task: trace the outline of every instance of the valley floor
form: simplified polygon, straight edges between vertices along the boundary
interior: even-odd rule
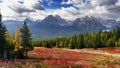
[[[82,67],[83,68],[93,68],[91,67],[95,68],[93,67],[98,68],[120,68],[120,49],[119,47],[115,48],[100,48],[96,50],[92,49],[74,49],[58,48],[52,48],[52,49],[41,47],[35,47],[34,50],[33,50],[29,52],[29,56],[32,58],[37,58],[46,60],[43,62],[48,65],[77,65]]]
[[[118,57],[120,57],[120,47],[115,47],[113,48],[100,48],[96,50],[92,49],[87,49],[89,48],[83,49],[68,49],[64,48],[66,49],[63,48],[63,50],[73,51],[78,52],[85,52],[95,54],[99,54],[111,56]]]
[[[75,49],[59,48],[49,48],[39,47],[35,47],[34,50],[28,52],[29,58],[32,58],[30,59],[17,59],[5,61],[0,60],[0,68],[17,68],[15,67],[20,68],[120,68],[120,47],[112,48],[100,48],[96,50],[92,49]]]

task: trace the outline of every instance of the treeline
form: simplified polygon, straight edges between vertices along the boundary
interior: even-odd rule
[[[32,44],[33,46],[37,46],[37,47],[41,46],[49,48],[57,47],[58,48],[65,48],[63,47],[67,48],[76,49],[89,48],[93,48],[95,49],[105,47],[120,47],[120,28],[116,28],[118,29],[115,29],[111,31],[106,31],[102,32],[102,31],[95,33],[87,33],[83,34],[75,35],[71,37],[56,38],[54,39],[49,40],[37,41],[33,41]]]
[[[2,22],[2,16],[0,13],[0,59],[15,58],[26,58],[27,56],[27,52],[33,48],[31,44],[32,39],[31,36],[30,32],[27,26],[27,24],[25,21],[22,28],[20,30],[17,26],[16,28],[13,36],[11,37],[10,33],[6,28],[4,24]]]

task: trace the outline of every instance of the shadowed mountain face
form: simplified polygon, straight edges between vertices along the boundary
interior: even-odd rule
[[[120,21],[117,21],[116,24],[115,24],[110,28],[113,29],[120,28]]]
[[[102,24],[101,21],[100,21],[96,18],[91,16],[87,16],[80,18],[75,19],[77,20],[72,21],[68,21],[64,19],[57,15],[55,16],[50,15],[48,16],[44,19],[40,21],[41,20],[35,21],[33,21],[27,18],[25,20],[27,23],[30,30],[32,34],[33,39],[48,39],[58,37],[66,36],[70,36],[76,34],[90,32],[97,32],[101,30],[102,32],[102,30],[106,30],[109,28],[105,27],[105,26],[102,21]],[[20,29],[21,28],[23,21],[14,21],[10,20],[12,21],[4,21],[6,26],[9,31],[13,34],[14,31],[17,25]]]
[[[101,20],[103,19],[99,19],[100,23],[104,26],[111,29],[111,28],[117,24],[117,21],[113,19],[103,20],[105,19]]]
[[[45,24],[48,25],[46,24],[53,25],[58,25],[63,26],[68,25],[68,22],[64,19],[63,19],[59,16],[58,15],[54,16],[50,15],[48,16],[43,20],[40,22]]]

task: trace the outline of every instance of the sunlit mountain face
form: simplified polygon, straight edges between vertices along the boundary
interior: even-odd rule
[[[47,39],[56,37],[69,36],[76,34],[90,32],[96,32],[104,30],[111,30],[115,28],[120,26],[120,0],[0,0],[0,11],[3,16],[3,21],[9,31],[13,34],[14,31],[17,25],[20,29],[22,25],[25,20],[27,22],[32,34],[32,37],[35,39]]]

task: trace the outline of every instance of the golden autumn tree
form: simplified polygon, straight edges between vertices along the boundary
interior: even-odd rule
[[[22,48],[20,44],[20,34],[19,29],[20,28],[16,27],[13,37],[13,43],[14,47],[15,57],[18,57],[20,54],[20,49]]]

